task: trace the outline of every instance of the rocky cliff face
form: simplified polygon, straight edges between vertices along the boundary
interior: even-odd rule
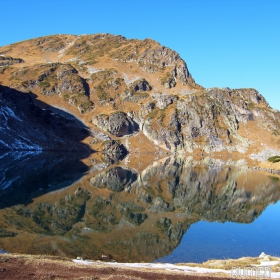
[[[270,138],[278,139],[279,123],[279,113],[270,109],[262,96],[255,89],[241,89],[235,90],[214,88],[216,89],[202,90],[199,95],[188,95],[179,97],[165,94],[150,95],[155,100],[154,103],[146,103],[135,117],[148,138],[164,148],[174,150],[178,149],[193,152],[196,148],[207,153],[224,151],[231,152],[236,151],[242,153],[246,152],[256,139],[252,139],[249,133],[240,133],[240,125],[245,127],[252,125],[257,130],[270,131]]]
[[[135,137],[140,133],[144,134],[154,145],[175,153],[203,153],[238,152],[246,156],[261,152],[267,147],[279,151],[280,139],[279,112],[270,108],[263,97],[255,89],[204,88],[196,84],[182,58],[175,52],[150,39],[142,40],[129,40],[121,36],[106,34],[79,36],[61,35],[44,37],[18,43],[0,48],[0,81],[2,85],[19,91],[31,96],[37,95],[36,100],[43,102],[51,107],[58,107],[80,118],[91,131],[98,134],[102,129],[110,138],[124,142],[127,135]],[[100,149],[100,140],[98,145],[92,145],[93,149]],[[130,146],[130,152],[140,147]],[[1,97],[4,105],[6,101]]]

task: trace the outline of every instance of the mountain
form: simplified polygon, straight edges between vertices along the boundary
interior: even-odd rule
[[[263,160],[280,151],[280,134],[279,111],[272,109],[263,97],[255,89],[205,88],[197,84],[191,75],[184,60],[174,51],[150,39],[140,40],[105,34],[75,36],[71,35],[55,35],[33,39],[1,47],[0,52],[0,107],[1,128],[0,148],[21,149],[23,144],[17,144],[19,140],[24,143],[24,149],[51,148],[39,137],[35,138],[35,130],[43,135],[51,134],[45,139],[52,139],[63,147],[70,147],[67,141],[82,142],[94,150],[104,150],[104,141],[115,141],[108,146],[123,145],[119,150],[125,149],[131,152],[140,151],[157,151],[161,149],[178,154],[182,153],[207,154],[235,153]],[[46,132],[46,118],[55,126],[68,131],[60,134],[60,129]],[[34,128],[32,133],[20,128],[23,123]],[[32,110],[38,111],[36,118],[38,126],[34,125],[34,115]],[[32,114],[23,121],[21,114]],[[73,125],[66,124],[72,117]],[[47,118],[39,114],[48,114]],[[31,110],[24,110],[31,105]],[[59,126],[55,118],[59,118]],[[29,105],[23,106],[26,101]]]

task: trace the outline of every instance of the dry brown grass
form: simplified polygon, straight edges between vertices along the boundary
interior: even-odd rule
[[[230,270],[234,267],[242,268],[256,266],[256,265],[260,265],[263,259],[258,257],[241,257],[243,258],[235,259],[214,260],[210,260],[206,262],[202,263],[181,263],[178,265],[185,265],[195,267],[211,268],[216,269]],[[279,261],[279,264],[272,267],[272,271],[275,272],[280,272],[280,258],[276,257],[269,256],[270,261]]]
[[[183,271],[173,270],[169,271],[162,269],[145,268],[118,266],[114,266],[99,262],[89,265],[74,263],[70,259],[45,255],[30,255],[8,254],[0,255],[1,271],[11,276],[16,273],[21,273],[21,275],[36,275],[37,273],[36,279],[66,279],[71,279],[90,279],[95,279],[90,277],[93,275],[98,276],[96,279],[132,279],[155,279],[213,279],[217,278],[222,279],[229,279],[229,275],[224,273],[212,273],[202,274],[191,272],[187,274]],[[222,269],[229,270],[229,271],[234,267],[244,268],[259,264],[259,258],[253,258],[247,257],[235,260],[231,259],[227,260],[212,260],[202,264],[188,263],[177,264],[177,265],[186,266]],[[279,271],[279,266],[273,268],[274,273]],[[280,259],[271,257],[271,260],[278,260]],[[78,274],[80,278],[72,278]],[[9,268],[8,271],[5,267]],[[13,270],[10,269],[14,266]]]

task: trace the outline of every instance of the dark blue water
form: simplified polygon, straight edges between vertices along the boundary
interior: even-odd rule
[[[229,222],[224,223],[200,221],[190,226],[185,235],[184,235],[180,244],[171,254],[163,258],[157,260],[154,262],[168,262],[172,263],[185,262],[203,262],[212,259],[219,259],[238,258],[246,256],[250,256],[254,257],[259,256],[262,252],[271,255],[280,257],[280,241],[279,237],[280,229],[280,201],[275,204],[268,206],[262,214],[255,221],[250,224],[241,224]]]

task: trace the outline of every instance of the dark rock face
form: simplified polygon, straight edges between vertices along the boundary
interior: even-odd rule
[[[113,135],[117,136],[121,136],[125,135],[130,134],[137,130],[137,124],[129,117],[124,113],[122,112],[118,112],[111,114],[109,118],[109,130]]]
[[[102,173],[96,176],[91,179],[91,185],[100,188],[106,188],[112,191],[117,192],[123,191],[126,187],[130,186],[137,178],[137,177],[136,173],[135,173],[129,169],[125,169],[121,167],[114,167],[116,168],[112,168],[104,173]],[[130,216],[131,219],[137,221],[137,220],[141,221],[144,216],[143,217],[138,215],[138,216],[134,214]]]
[[[93,117],[92,122],[100,128],[101,128],[106,131],[106,130],[110,132],[112,134],[119,137],[130,134],[138,130],[138,126],[126,113],[122,112],[116,112],[109,115],[109,116],[104,114]]]
[[[148,82],[143,78],[144,79],[138,79],[128,86],[125,91],[121,94],[121,98],[125,101],[134,102],[139,102],[148,97],[150,97],[149,96],[148,92],[152,90],[152,88]]]
[[[103,149],[102,149],[105,154],[105,152],[108,153],[126,153],[126,150],[123,145],[118,142],[118,141],[113,140],[109,140],[104,142],[103,143]]]
[[[152,88],[148,82],[144,79],[141,79],[137,80],[131,84],[129,88],[129,92],[133,93],[138,92],[143,92],[150,91]]]
[[[7,56],[0,56],[0,66],[9,66],[20,63],[24,63],[24,60],[20,58],[15,58]]]
[[[129,222],[135,225],[135,226],[139,226],[140,225],[146,220],[148,216],[145,214],[141,213],[137,213],[129,212],[126,216]]]
[[[169,78],[171,79],[167,79],[169,80],[165,82],[164,85],[166,89],[169,89],[176,86],[176,82],[174,78]]]
[[[0,86],[0,117],[1,121],[0,126],[1,133],[0,144],[0,149],[13,150],[89,150],[85,144],[78,143],[89,134],[85,126],[71,115],[56,109],[54,114],[51,110],[44,110],[34,105],[31,95],[6,87]]]

